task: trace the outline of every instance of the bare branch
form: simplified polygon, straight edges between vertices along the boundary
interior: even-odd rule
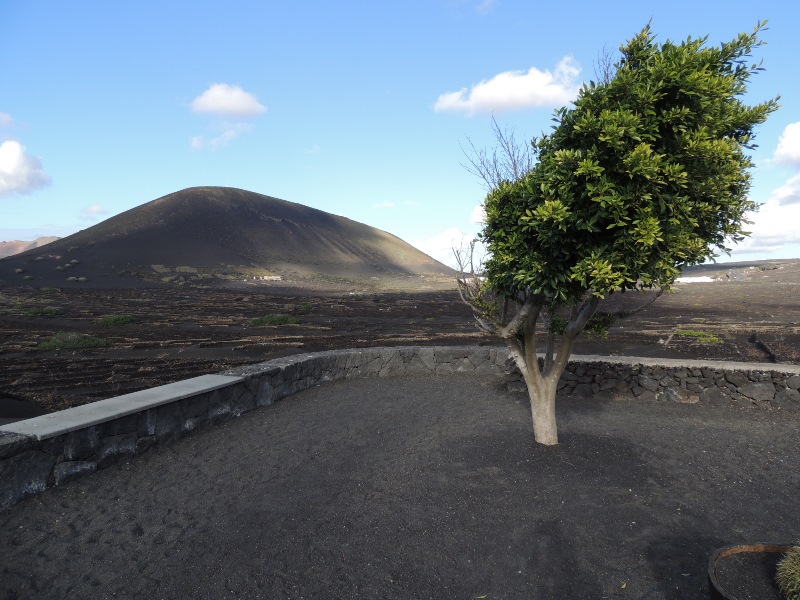
[[[611,82],[617,70],[617,66],[614,60],[612,52],[610,51],[604,46],[602,51],[598,56],[598,58],[594,65],[594,72],[598,82],[602,84],[607,84]]]
[[[534,158],[531,145],[518,142],[513,129],[501,128],[493,115],[492,120],[492,129],[497,145],[489,152],[485,149],[477,149],[471,139],[466,138],[470,148],[466,151],[462,145],[461,149],[467,162],[461,164],[468,172],[481,180],[486,188],[490,191],[497,188],[504,181],[514,182],[523,178],[534,167]]]

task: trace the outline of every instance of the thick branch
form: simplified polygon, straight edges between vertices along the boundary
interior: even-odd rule
[[[570,321],[565,329],[561,344],[556,357],[550,369],[545,372],[545,378],[554,373],[562,374],[571,354],[575,338],[581,333],[590,319],[596,311],[600,301],[600,298],[592,294],[587,297],[579,307],[575,307],[572,312]]]
[[[614,317],[622,318],[631,316],[636,314],[647,308],[655,302],[664,292],[664,288],[659,288],[657,292],[650,298],[645,302],[636,308],[632,310],[622,310],[611,313]]]

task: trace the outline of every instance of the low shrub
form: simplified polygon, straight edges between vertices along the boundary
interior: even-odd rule
[[[299,320],[294,316],[287,314],[271,314],[255,318],[251,321],[251,325],[256,326],[270,325],[270,326],[293,325],[298,324]]]
[[[110,315],[102,317],[99,321],[99,325],[103,327],[115,327],[138,323],[142,322],[140,318],[132,315],[118,314],[120,315]]]
[[[71,332],[60,332],[52,336],[49,340],[39,343],[37,348],[43,350],[68,349],[77,349],[106,347],[111,345],[111,341],[103,338],[98,338],[93,336]]]
[[[52,306],[32,306],[30,307],[22,307],[21,309],[24,314],[28,316],[42,316],[49,317],[58,315],[61,311],[61,308]]]
[[[675,335],[681,336],[690,337],[700,342],[712,344],[720,344],[724,343],[724,340],[717,336],[707,332],[696,330],[678,330]]]
[[[786,553],[784,557],[778,564],[776,577],[780,590],[788,600],[800,600],[800,546],[795,546]]]

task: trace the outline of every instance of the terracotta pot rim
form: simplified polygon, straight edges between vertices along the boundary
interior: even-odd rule
[[[731,600],[737,600],[735,596],[729,594],[718,582],[716,576],[716,565],[718,560],[729,556],[741,553],[785,553],[799,544],[751,543],[753,544],[740,544],[722,547],[715,550],[711,555],[709,561],[708,576],[711,589],[712,598],[725,598]]]

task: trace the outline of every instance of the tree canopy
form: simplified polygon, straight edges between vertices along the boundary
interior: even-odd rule
[[[748,197],[753,129],[778,107],[775,99],[748,107],[742,100],[749,79],[761,66],[747,63],[751,52],[758,44],[758,28],[718,47],[705,47],[706,38],[657,45],[649,25],[621,48],[622,57],[613,76],[606,82],[584,85],[573,107],[556,110],[554,131],[533,141],[537,163],[523,179],[503,182],[486,198],[486,224],[482,234],[491,255],[485,265],[490,287],[508,298],[525,291],[563,305],[578,302],[588,290],[600,298],[616,290],[673,283],[682,267],[703,262],[730,241],[743,239],[747,212],[756,208]]]

